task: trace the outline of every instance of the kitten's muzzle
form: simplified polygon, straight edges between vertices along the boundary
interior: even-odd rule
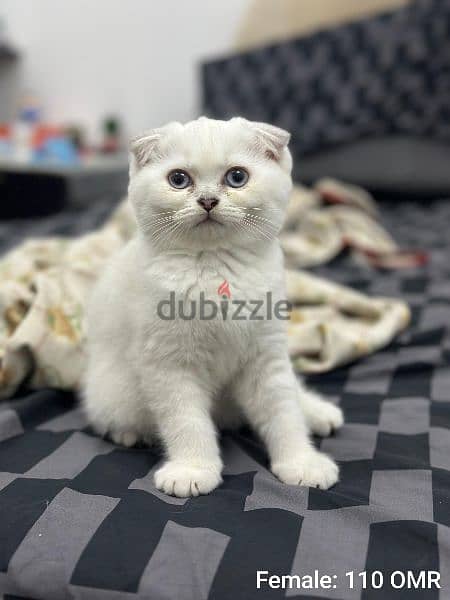
[[[208,198],[200,197],[197,201],[200,206],[206,211],[209,213],[219,202],[220,201],[216,198],[212,197],[213,198]]]

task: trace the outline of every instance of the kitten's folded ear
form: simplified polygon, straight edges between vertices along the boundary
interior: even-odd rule
[[[161,128],[148,131],[133,138],[130,143],[130,150],[136,162],[137,168],[142,167],[150,161],[152,155],[155,151],[157,145],[162,136],[162,132]]]
[[[256,122],[250,122],[259,140],[264,147],[269,156],[274,158],[276,161],[280,159],[283,151],[287,146],[291,137],[290,133],[278,127],[269,124]]]
[[[142,167],[147,164],[153,159],[159,156],[158,148],[163,137],[167,136],[169,133],[183,128],[180,122],[172,122],[162,127],[149,130],[133,138],[130,143],[130,149],[132,156],[132,161],[130,167],[130,173]]]
[[[291,135],[290,133],[280,128],[270,124],[259,122],[248,121],[244,119],[239,120],[245,121],[250,128],[254,131],[258,143],[263,151],[271,158],[279,161],[284,150],[288,145]]]

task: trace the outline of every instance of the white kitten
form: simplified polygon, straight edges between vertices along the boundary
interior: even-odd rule
[[[289,133],[272,126],[236,118],[226,122],[202,118],[184,125],[173,123],[145,134],[132,142],[129,194],[137,219],[139,233],[113,260],[94,290],[88,317],[89,359],[85,390],[85,406],[90,423],[102,434],[109,432],[116,442],[131,446],[139,439],[149,442],[157,436],[165,447],[167,461],[154,473],[157,489],[182,497],[210,492],[221,483],[221,463],[216,427],[235,426],[246,420],[266,443],[273,473],[283,482],[327,488],[338,480],[338,468],[330,458],[316,450],[308,439],[308,429],[325,436],[343,423],[341,410],[304,389],[294,373],[288,356],[285,321],[267,310],[269,294],[272,307],[285,298],[283,259],[277,236],[282,224],[291,186],[291,157],[287,148]],[[214,318],[199,318],[202,298],[219,307]],[[235,302],[246,303],[238,318],[232,318]],[[261,301],[265,305],[258,312],[256,321],[249,315]],[[195,307],[197,313],[193,319],[185,319]]]

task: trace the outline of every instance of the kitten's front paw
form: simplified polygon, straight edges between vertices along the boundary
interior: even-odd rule
[[[318,395],[312,392],[308,392],[308,396],[302,406],[306,422],[311,432],[316,435],[323,437],[329,436],[336,430],[342,426],[344,422],[343,413],[341,409],[330,402],[323,399]]]
[[[214,467],[203,467],[193,466],[186,463],[175,462],[169,461],[156,471],[154,477],[155,484],[158,489],[169,495],[173,495],[179,497],[197,496],[201,494],[208,494],[218,486],[222,481],[220,471]]]
[[[338,467],[334,461],[326,455],[320,452],[311,449],[295,460],[272,465],[272,471],[282,482],[292,485],[299,485],[313,487],[317,487],[321,489],[327,489],[332,486],[338,481],[339,471]]]

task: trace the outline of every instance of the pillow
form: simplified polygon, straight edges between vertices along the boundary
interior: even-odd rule
[[[310,185],[325,176],[330,177],[364,187],[373,193],[386,195],[391,199],[398,195],[425,199],[439,196],[446,197],[450,196],[450,145],[435,140],[417,139],[399,135],[360,140],[335,148],[322,151],[302,158],[294,164],[294,179]]]

